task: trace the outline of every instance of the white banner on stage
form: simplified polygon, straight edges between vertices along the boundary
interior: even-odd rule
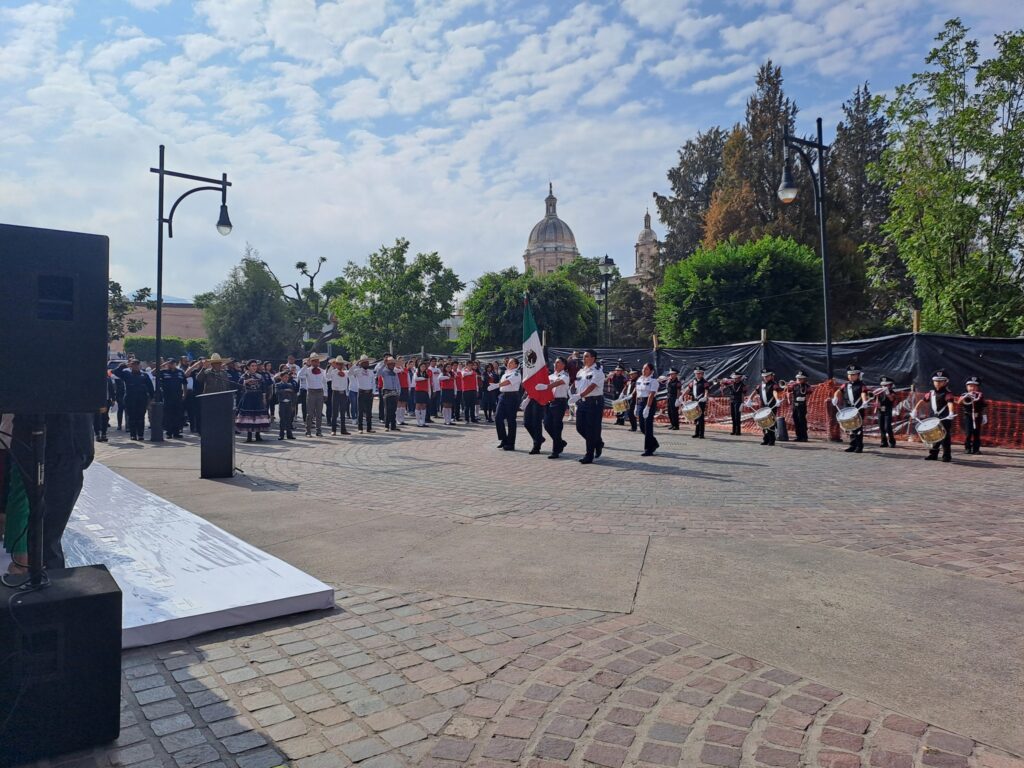
[[[123,592],[122,647],[150,645],[214,630],[311,610],[329,609],[335,605],[333,588],[128,480],[96,462],[86,471],[84,487],[63,539],[68,567],[105,564]]]

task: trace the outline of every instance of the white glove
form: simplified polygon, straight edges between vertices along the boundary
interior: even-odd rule
[[[498,384],[490,384],[488,387],[488,391],[491,391],[499,389],[500,385]]]
[[[988,417],[987,415],[983,415],[982,418],[982,423],[983,425],[987,425],[988,423]]]
[[[536,385],[535,386],[535,390],[540,391],[545,391],[549,388],[547,384],[538,384]]]
[[[645,419],[649,418],[651,410],[649,406],[643,409],[643,418]]]
[[[580,401],[581,397],[575,393],[570,396],[568,401],[569,405],[574,405]]]

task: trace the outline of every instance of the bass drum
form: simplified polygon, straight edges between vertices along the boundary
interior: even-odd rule
[[[768,407],[764,407],[754,412],[753,419],[758,426],[765,431],[776,428],[776,416],[772,408]]]
[[[930,417],[916,423],[915,428],[922,441],[930,445],[934,445],[942,441],[946,434],[946,429],[941,419],[934,417]]]
[[[855,407],[847,407],[839,410],[836,415],[837,420],[842,429],[848,432],[852,432],[863,427],[863,421],[860,409]]]

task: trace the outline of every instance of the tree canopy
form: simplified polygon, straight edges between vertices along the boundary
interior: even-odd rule
[[[464,322],[459,334],[458,347],[462,352],[472,349],[505,349],[519,347],[522,342],[523,314],[523,295],[528,292],[531,298],[531,305],[538,327],[547,332],[549,345],[572,346],[592,343],[598,332],[598,309],[593,298],[559,272],[541,276],[531,273],[523,274],[513,267],[500,272],[485,273],[478,280],[463,304]]]
[[[212,292],[195,296],[195,303],[203,308],[203,320],[213,349],[222,355],[240,358],[283,359],[291,350],[292,334],[289,325],[288,309],[283,298],[279,284],[260,258],[258,252],[248,245],[240,264],[233,268],[226,281]]]
[[[750,243],[725,242],[709,250],[700,249],[692,256],[667,268],[663,285],[657,292],[655,316],[657,329],[662,343],[673,346],[700,346],[747,341],[758,338],[763,327],[771,337],[790,340],[816,340],[823,335],[820,293],[820,261],[810,249],[790,239],[766,237]]]
[[[128,317],[136,308],[136,304],[147,303],[151,292],[149,288],[142,288],[134,292],[130,297],[125,294],[119,282],[108,280],[108,341],[123,339],[127,334],[137,334],[145,325],[145,321],[139,318]]]
[[[353,354],[381,355],[393,347],[395,351],[437,346],[445,339],[445,333],[439,324],[452,315],[455,295],[465,287],[454,272],[445,266],[436,252],[416,254],[410,261],[408,257],[409,241],[399,238],[392,247],[384,246],[369,256],[365,266],[349,262],[343,272],[342,282],[335,285],[340,291],[330,304],[330,308],[337,321],[342,344]]]

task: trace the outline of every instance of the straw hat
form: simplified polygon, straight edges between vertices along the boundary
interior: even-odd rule
[[[343,357],[339,355],[330,362],[332,362],[336,364],[347,364],[347,361],[343,359]]]
[[[218,353],[214,352],[208,359],[211,364],[216,363],[226,363],[231,362],[232,358],[222,358]]]
[[[309,356],[308,361],[311,363],[315,362],[319,363],[321,359],[317,353],[314,353]]]

